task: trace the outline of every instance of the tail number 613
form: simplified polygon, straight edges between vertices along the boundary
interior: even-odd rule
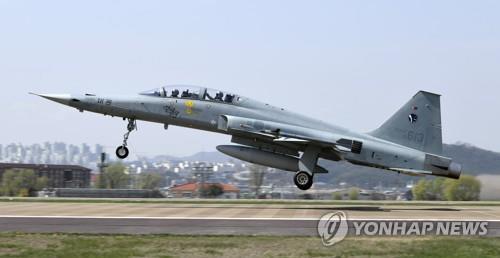
[[[413,142],[422,143],[425,137],[426,136],[422,133],[420,133],[412,131],[408,131],[408,135],[407,136],[408,140]]]

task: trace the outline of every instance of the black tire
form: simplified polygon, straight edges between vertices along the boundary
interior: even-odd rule
[[[306,190],[310,189],[313,183],[313,176],[308,173],[304,171],[299,171],[295,174],[294,178],[294,182],[297,187],[301,190]]]
[[[115,154],[116,154],[117,157],[121,159],[125,159],[129,154],[129,151],[127,147],[123,146],[119,146],[116,150]]]

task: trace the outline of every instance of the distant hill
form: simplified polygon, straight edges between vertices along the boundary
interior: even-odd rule
[[[500,175],[500,153],[487,150],[479,148],[469,144],[463,143],[458,144],[444,144],[443,149],[444,155],[452,158],[463,165],[463,169],[465,173],[474,175],[483,174],[491,174]]]
[[[231,157],[217,151],[212,151],[210,152],[199,152],[190,156],[187,156],[182,158],[183,160],[192,161],[200,161],[219,162],[225,162],[230,160],[234,160],[235,159]]]

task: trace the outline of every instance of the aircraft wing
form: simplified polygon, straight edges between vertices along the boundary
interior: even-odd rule
[[[258,120],[234,116],[224,115],[219,118],[218,128],[234,135],[250,138],[256,138],[271,141],[277,144],[285,144],[306,145],[313,144],[323,148],[327,148],[334,151],[340,156],[344,152],[354,152],[359,153],[361,150],[362,143],[356,140],[343,138],[342,136],[328,132],[299,126],[268,121]]]

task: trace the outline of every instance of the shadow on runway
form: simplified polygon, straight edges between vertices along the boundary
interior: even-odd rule
[[[462,211],[461,209],[451,208],[395,208],[393,209],[384,209],[387,210],[394,210],[411,211],[411,210],[418,211],[448,211]]]
[[[461,211],[461,209],[451,208],[432,207],[420,208],[416,207],[406,208],[394,208],[386,207],[384,208],[376,206],[342,206],[304,207],[305,206],[297,207],[284,207],[268,206],[270,207],[262,206],[237,206],[233,207],[223,206],[196,206],[174,207],[163,207],[155,207],[153,208],[168,209],[186,208],[191,209],[195,208],[202,209],[213,209],[236,209],[259,210],[270,210],[274,209],[285,210],[317,210],[330,211],[334,210],[347,211],[354,211],[377,212],[404,211],[444,211],[448,212],[453,211]]]
[[[284,210],[322,210],[326,211],[335,210],[358,211],[386,211],[383,208],[374,206],[340,206],[318,207],[281,207],[271,206],[267,207],[263,206],[237,206],[233,207],[223,206],[190,206],[188,207],[182,207],[180,208],[187,208],[191,209],[194,208],[205,209],[209,208],[209,209],[213,208],[218,209],[236,209],[259,210],[273,209]],[[154,208],[169,209],[176,209],[180,207],[154,207]]]
[[[374,212],[375,211],[379,212],[382,211],[386,211],[383,208],[374,206],[343,206],[337,207],[334,206],[330,207],[301,207],[289,208],[292,209],[296,209],[303,210],[301,209],[308,210],[332,210],[351,211],[370,211]]]
[[[318,210],[334,210],[357,211],[366,211],[379,212],[402,211],[447,211],[445,212],[454,211],[461,211],[460,209],[448,208],[384,208],[372,206],[344,206],[340,207],[315,207],[285,208],[282,209],[295,209]]]

